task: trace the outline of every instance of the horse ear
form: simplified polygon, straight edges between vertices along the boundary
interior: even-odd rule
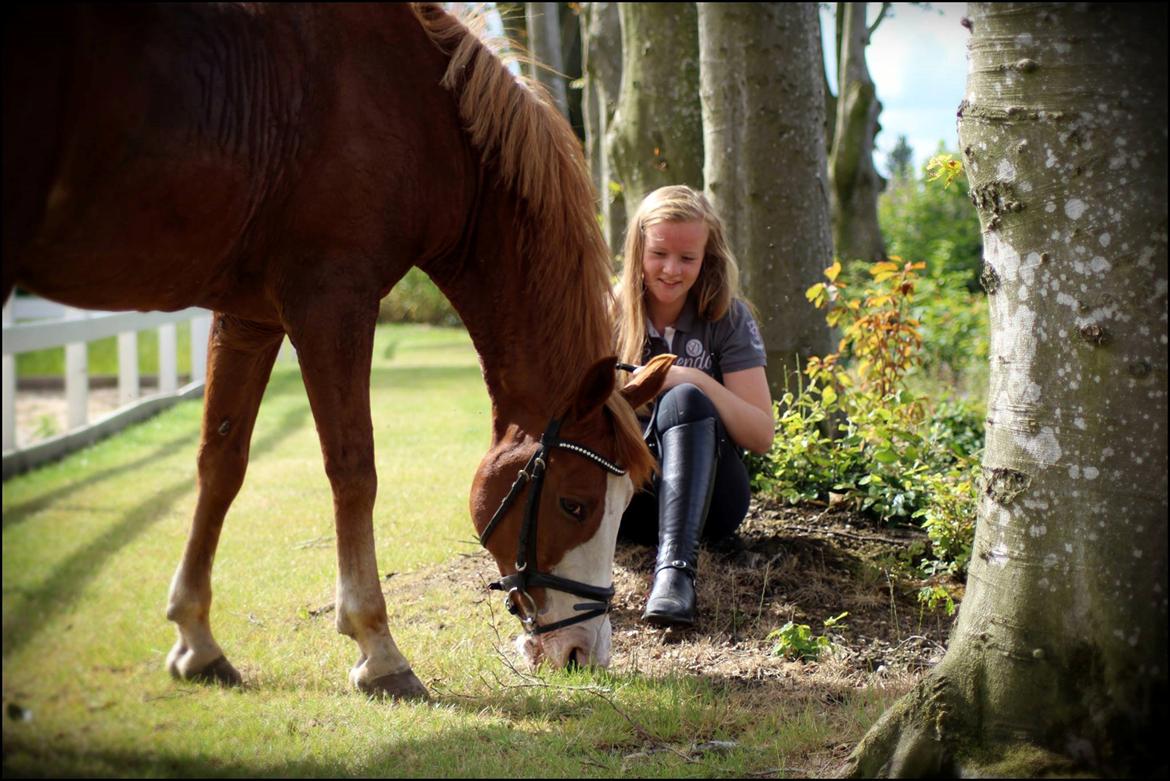
[[[616,383],[615,368],[616,358],[612,356],[599,360],[586,371],[580,384],[571,408],[571,418],[575,420],[583,420],[603,405],[613,392]]]
[[[635,410],[655,398],[661,389],[669,369],[674,363],[676,356],[671,354],[663,354],[653,358],[640,370],[633,377],[621,390],[621,394],[630,405]]]

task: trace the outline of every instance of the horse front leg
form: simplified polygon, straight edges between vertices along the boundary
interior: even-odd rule
[[[326,471],[334,497],[338,563],[336,599],[336,625],[339,632],[356,640],[361,655],[349,675],[351,683],[363,693],[406,699],[430,699],[426,689],[396,645],[388,629],[386,609],[376,562],[372,515],[377,487],[369,398],[371,362],[377,301],[370,312],[347,301],[330,308],[324,294],[314,300],[311,327],[290,326],[300,359],[302,374],[319,434]]]
[[[198,498],[190,535],[183,556],[170,587],[167,618],[177,624],[179,638],[167,657],[167,666],[173,677],[190,680],[205,680],[232,685],[240,684],[241,676],[227,660],[212,634],[209,618],[212,595],[211,570],[225,515],[243,483],[248,461],[250,443],[257,412],[283,337],[283,330],[216,313],[209,342],[201,441],[198,456]]]

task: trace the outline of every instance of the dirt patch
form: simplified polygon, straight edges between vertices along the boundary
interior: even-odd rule
[[[611,614],[614,632],[612,670],[654,676],[685,673],[751,686],[763,681],[792,678],[834,686],[909,685],[941,658],[952,621],[941,610],[923,611],[916,598],[917,584],[895,574],[911,550],[925,550],[925,535],[918,529],[882,528],[842,507],[790,506],[754,500],[735,543],[701,551],[698,584],[699,617],[695,626],[684,630],[657,628],[640,620],[650,586],[655,549],[619,542],[615,559],[615,597]],[[422,586],[433,588],[436,581],[486,598],[482,590],[496,570],[486,552],[464,555],[441,567],[394,577],[386,583],[388,600],[408,600]],[[789,621],[810,626],[813,635],[829,634],[833,650],[815,661],[789,659],[773,653],[774,642],[767,635]],[[826,631],[823,621],[848,611],[841,625]],[[505,614],[504,631],[513,636],[518,629]]]

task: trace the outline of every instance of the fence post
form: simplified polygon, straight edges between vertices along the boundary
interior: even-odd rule
[[[171,394],[177,391],[177,331],[174,322],[158,326],[159,358],[158,376],[160,393]]]
[[[15,355],[3,354],[2,375],[3,388],[2,393],[2,451],[14,450],[16,444],[15,407],[16,386]],[[13,311],[15,296],[11,296],[9,300],[3,307],[3,325],[8,327],[13,321]]]
[[[118,374],[119,406],[124,405],[138,399],[140,395],[140,384],[137,342],[137,332],[133,331],[118,333]]]
[[[191,319],[190,334],[191,382],[203,382],[206,378],[207,352],[211,318],[205,315]]]
[[[67,406],[67,429],[71,430],[86,425],[88,418],[88,394],[87,343],[83,341],[65,345],[65,391]],[[69,320],[84,319],[88,316],[84,310],[69,307],[65,316]]]

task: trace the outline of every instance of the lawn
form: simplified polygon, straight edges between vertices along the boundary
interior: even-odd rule
[[[357,656],[355,644],[334,632],[331,608],[336,571],[330,494],[305,393],[295,364],[278,364],[258,417],[247,480],[227,519],[216,559],[212,621],[219,641],[247,681],[243,689],[229,690],[171,681],[163,666],[175,632],[164,616],[167,588],[184,544],[194,503],[200,403],[190,401],[57,464],[5,482],[3,501],[3,758],[5,776],[614,776],[807,775],[861,734],[899,691],[843,687],[826,700],[825,690],[782,679],[768,685],[687,674],[649,675],[632,668],[532,674],[513,668],[508,650],[518,626],[474,581],[495,569],[475,542],[466,506],[470,481],[489,438],[490,406],[468,336],[458,329],[379,326],[371,389],[379,483],[374,519],[378,562],[386,584],[391,632],[435,698],[429,705],[370,701],[350,689],[345,675]]]

